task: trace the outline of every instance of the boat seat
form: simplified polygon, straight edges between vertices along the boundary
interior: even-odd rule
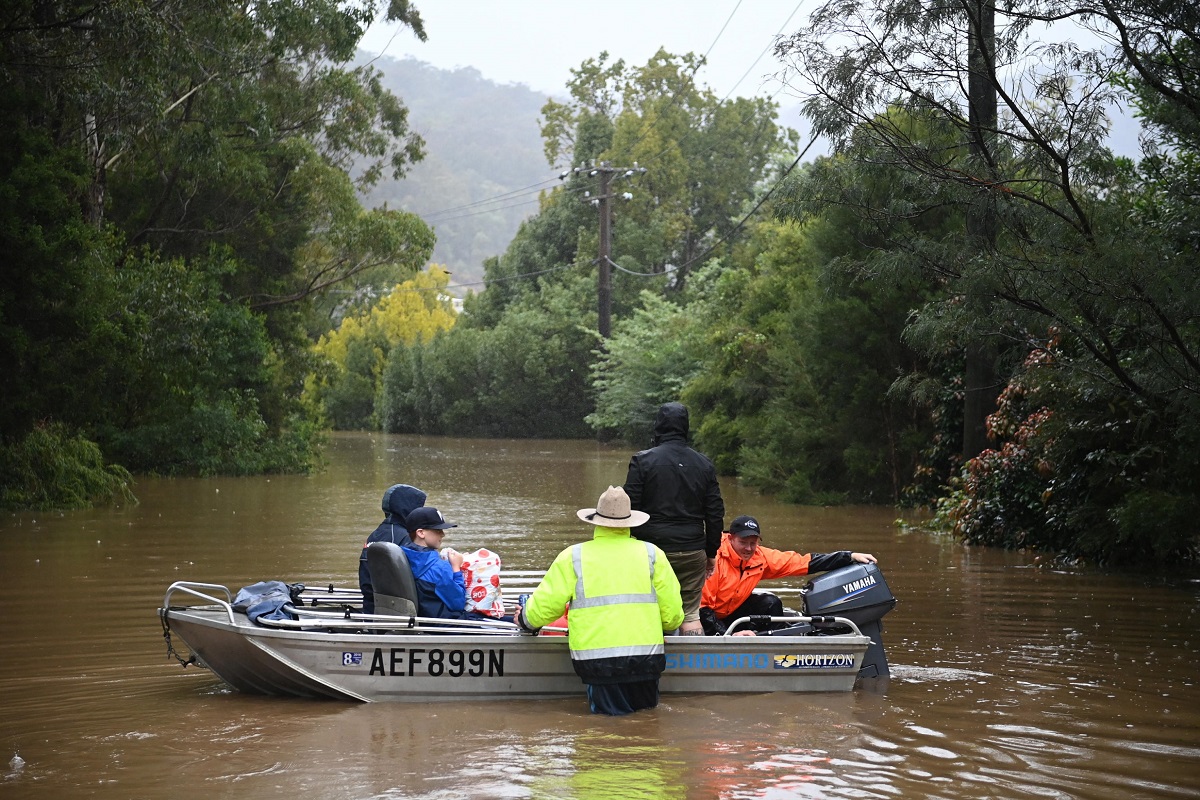
[[[402,547],[392,542],[371,542],[367,549],[367,561],[374,591],[375,605],[375,613],[391,615],[415,615],[417,611],[417,588],[410,565]]]

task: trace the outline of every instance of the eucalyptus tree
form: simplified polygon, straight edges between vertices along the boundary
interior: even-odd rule
[[[549,101],[543,109],[543,134],[548,159],[553,167],[580,167],[592,162],[608,162],[617,167],[639,168],[627,174],[627,182],[614,182],[614,193],[633,195],[628,202],[618,204],[614,224],[614,260],[634,273],[669,275],[677,289],[708,252],[731,233],[744,208],[774,168],[772,157],[796,138],[776,123],[776,104],[765,98],[720,98],[694,79],[703,60],[693,54],[678,56],[660,49],[644,66],[632,67],[619,60],[609,64],[607,52],[582,63],[569,84],[570,102]],[[586,170],[575,173],[569,188],[581,193],[596,190]],[[625,293],[626,303],[635,299],[639,286]]]
[[[0,243],[13,258],[0,281],[0,364],[6,399],[0,445],[21,436],[38,419],[61,419],[127,452],[147,455],[138,466],[152,469],[157,440],[222,439],[214,419],[234,420],[242,446],[263,431],[277,439],[296,410],[305,340],[301,323],[313,297],[337,287],[400,277],[424,263],[434,239],[428,227],[407,213],[362,211],[346,170],[366,160],[359,182],[370,183],[386,170],[399,173],[423,152],[400,101],[384,90],[372,68],[346,69],[365,27],[380,15],[407,24],[423,39],[422,20],[407,0],[231,3],[224,0],[101,3],[16,0],[0,22],[0,109],[5,115],[0,151]],[[214,350],[231,341],[246,343],[230,358]],[[168,468],[189,469],[185,451]],[[223,469],[218,462],[205,461],[200,470]]]
[[[976,140],[978,158],[968,157],[972,120],[968,110],[969,41],[977,2],[958,0],[933,4],[854,0],[823,4],[804,29],[780,42],[778,52],[794,69],[793,86],[806,94],[806,112],[839,149],[856,139],[873,143],[856,157],[901,169],[929,185],[928,202],[902,211],[919,215],[948,202],[965,209],[985,202],[995,208],[995,246],[967,247],[962,236],[918,237],[894,241],[869,263],[876,270],[916,270],[945,288],[945,297],[916,311],[907,335],[933,352],[988,336],[1011,356],[1000,375],[1028,375],[1034,414],[1039,400],[1050,405],[1058,423],[1045,422],[1042,442],[1054,439],[1059,457],[1042,462],[1044,488],[1071,497],[1057,534],[1029,530],[1025,542],[1108,554],[1135,549],[1140,536],[1119,522],[1129,507],[1145,508],[1147,492],[1173,497],[1171,519],[1185,518],[1197,495],[1177,477],[1195,458],[1198,365],[1196,241],[1173,222],[1194,219],[1195,203],[1187,183],[1163,179],[1193,176],[1196,125],[1198,12],[1190,2],[1016,2],[988,9],[995,14],[994,66],[985,71],[1000,106],[995,125]],[[1138,165],[1112,155],[1105,145],[1109,109],[1129,100],[1145,110],[1147,155]],[[919,119],[940,135],[918,140],[900,120]],[[864,210],[871,215],[893,215],[896,210],[883,205]],[[1165,538],[1161,552],[1180,550],[1179,539]],[[1128,432],[1104,445],[1101,430]],[[1024,360],[1030,351],[1054,356]]]

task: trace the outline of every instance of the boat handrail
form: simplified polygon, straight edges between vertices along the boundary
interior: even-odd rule
[[[185,581],[178,581],[171,584],[166,591],[162,605],[163,610],[170,608],[170,599],[173,593],[178,592],[191,595],[212,604],[221,605],[224,609],[231,624],[235,624],[235,620],[232,607],[233,595],[225,585]],[[198,590],[206,590],[219,591],[225,594],[226,600],[223,601],[219,598],[209,594],[205,594]]]
[[[499,620],[487,620],[479,619],[465,620],[377,614],[320,612],[285,604],[283,610],[297,615],[300,619],[268,619],[261,617],[257,620],[258,624],[268,627],[286,629],[307,629],[316,628],[358,631],[364,629],[387,631],[406,631],[428,633],[459,633],[466,632],[493,635],[528,635],[515,624]]]
[[[772,622],[786,623],[790,626],[802,623],[835,623],[847,625],[851,628],[853,633],[859,636],[863,635],[857,624],[847,618],[835,616],[775,616],[756,615],[752,616],[739,618],[730,623],[724,634],[726,636],[732,636],[736,630],[753,621],[761,621],[768,620]]]
[[[339,586],[328,584],[324,586],[306,586],[301,596],[307,604],[315,607],[319,605],[354,605],[362,603],[361,592],[357,587]],[[545,570],[503,570],[500,575],[502,589],[507,596],[533,592],[545,574]],[[787,586],[772,586],[762,584],[756,589],[786,597],[797,597],[806,592],[804,588]]]

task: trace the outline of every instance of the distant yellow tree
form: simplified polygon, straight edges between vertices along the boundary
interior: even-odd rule
[[[367,311],[345,317],[338,328],[324,335],[313,347],[318,363],[317,370],[306,377],[304,393],[306,402],[320,408],[331,425],[338,429],[362,429],[375,427],[374,405],[383,369],[390,351],[398,345],[410,345],[431,339],[437,332],[451,328],[457,318],[447,291],[449,273],[443,265],[431,265],[428,269],[401,283]]]

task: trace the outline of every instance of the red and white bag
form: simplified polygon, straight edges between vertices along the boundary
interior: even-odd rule
[[[466,593],[466,610],[492,617],[499,618],[505,616],[505,611],[500,584],[501,560],[499,555],[487,549],[480,549],[473,552],[463,554],[462,570]],[[441,553],[444,558],[448,548],[443,548]]]

